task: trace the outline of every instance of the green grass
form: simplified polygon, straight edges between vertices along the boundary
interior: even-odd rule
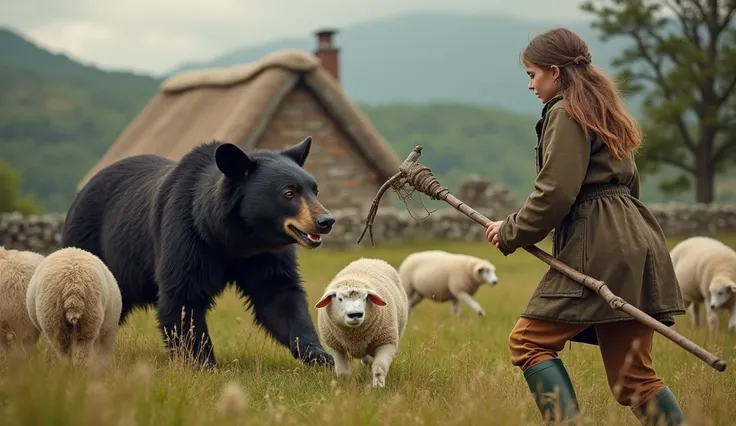
[[[333,274],[351,260],[363,255],[382,258],[396,266],[411,251],[436,248],[485,256],[497,265],[500,282],[496,288],[482,288],[476,296],[488,314],[480,319],[462,304],[460,317],[452,318],[449,304],[421,303],[411,315],[406,332],[383,389],[371,389],[370,372],[356,360],[351,378],[336,381],[332,370],[304,366],[292,359],[287,350],[271,342],[251,321],[251,316],[231,289],[224,294],[208,317],[219,365],[215,371],[196,371],[168,359],[157,330],[153,312],[137,312],[121,330],[114,365],[101,375],[75,373],[55,358],[42,338],[32,359],[16,364],[0,362],[0,423],[6,426],[31,425],[251,425],[364,425],[507,425],[538,424],[540,418],[519,370],[509,364],[507,337],[547,265],[522,251],[505,258],[488,243],[437,243],[387,244],[355,251],[340,252],[323,249],[300,252],[300,261],[312,307]],[[736,414],[736,334],[727,333],[725,316],[721,317],[720,329],[710,336],[705,325],[697,330],[691,328],[687,316],[679,317],[674,329],[730,363],[727,371],[721,374],[659,334],[655,334],[654,367],[677,396],[692,424],[731,425]],[[638,425],[629,410],[616,404],[608,387],[597,347],[575,344],[560,353],[571,375],[588,424]],[[222,393],[228,387],[231,397],[223,399],[236,413],[222,412]],[[228,384],[233,381],[245,392],[239,397]],[[736,247],[736,235],[721,238]],[[549,242],[540,245],[550,251]],[[311,307],[313,321],[317,312]]]

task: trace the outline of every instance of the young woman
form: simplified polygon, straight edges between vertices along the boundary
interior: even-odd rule
[[[669,326],[674,324],[672,317],[686,313],[662,230],[652,214],[639,200],[639,176],[633,156],[643,138],[634,120],[629,116],[613,82],[592,65],[587,45],[578,35],[566,29],[555,29],[534,37],[522,53],[522,61],[531,80],[528,88],[534,92],[544,105],[541,118],[536,125],[538,140],[536,148],[537,175],[533,191],[519,211],[487,226],[486,237],[506,255],[542,240],[553,230],[553,255],[564,263],[581,272],[606,282],[610,289],[629,303]],[[622,312],[614,310],[597,294],[551,268],[542,279],[510,335],[511,362],[520,368],[533,394],[559,391],[557,402],[537,397],[536,402],[543,416],[572,418],[578,413],[578,405],[573,387],[558,354],[568,340],[599,345],[609,385],[618,403],[630,407],[643,424],[649,421],[644,415],[650,402],[668,419],[668,424],[679,424],[684,418],[674,395],[657,375],[652,365],[653,330]]]

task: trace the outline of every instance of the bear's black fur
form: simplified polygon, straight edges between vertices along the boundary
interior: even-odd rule
[[[76,196],[68,212],[62,235],[62,246],[76,246],[95,254],[105,262],[119,282],[123,304],[121,324],[133,308],[156,304],[159,324],[169,337],[169,348],[171,352],[187,337],[190,352],[203,364],[214,365],[216,361],[210,340],[205,315],[228,282],[234,282],[240,294],[246,296],[257,323],[281,344],[289,348],[294,357],[308,363],[332,365],[333,359],[322,347],[308,312],[306,297],[299,275],[294,242],[310,248],[321,245],[321,234],[329,233],[335,221],[317,199],[317,182],[303,167],[312,143],[310,136],[300,143],[283,151],[255,150],[247,154],[235,145],[214,141],[197,146],[177,163],[155,155],[137,155],[120,160],[99,171]],[[196,336],[182,336],[180,328],[192,326]],[[171,338],[175,326],[179,337]]]

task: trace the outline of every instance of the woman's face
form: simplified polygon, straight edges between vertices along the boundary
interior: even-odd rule
[[[551,98],[557,94],[559,87],[556,82],[559,77],[559,69],[556,65],[544,70],[532,64],[525,64],[525,69],[530,78],[528,88],[535,93],[542,103],[547,103]]]

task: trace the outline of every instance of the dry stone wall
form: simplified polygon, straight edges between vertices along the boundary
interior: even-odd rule
[[[15,213],[0,213],[0,245],[9,248],[35,251],[42,254],[47,254],[57,249],[61,240],[61,233],[64,222],[65,214],[56,214],[34,215],[25,216],[17,212]]]
[[[433,239],[446,240],[481,241],[484,237],[484,230],[479,225],[451,207],[436,209],[430,215],[425,211],[411,212],[386,206],[379,209],[372,232],[376,244],[390,242]],[[696,235],[710,235],[720,233],[736,233],[736,205],[653,204],[649,206],[666,235],[682,237]],[[52,214],[24,216],[18,213],[1,213],[0,218],[0,245],[8,248],[29,249],[46,255],[59,247],[65,214]],[[476,177],[472,177],[466,181],[458,192],[458,197],[489,218],[502,218],[519,208],[520,204],[507,189]],[[367,210],[344,209],[332,211],[336,218],[335,228],[325,239],[324,248],[351,249],[371,245],[367,233],[360,245],[356,244],[365,224]]]

